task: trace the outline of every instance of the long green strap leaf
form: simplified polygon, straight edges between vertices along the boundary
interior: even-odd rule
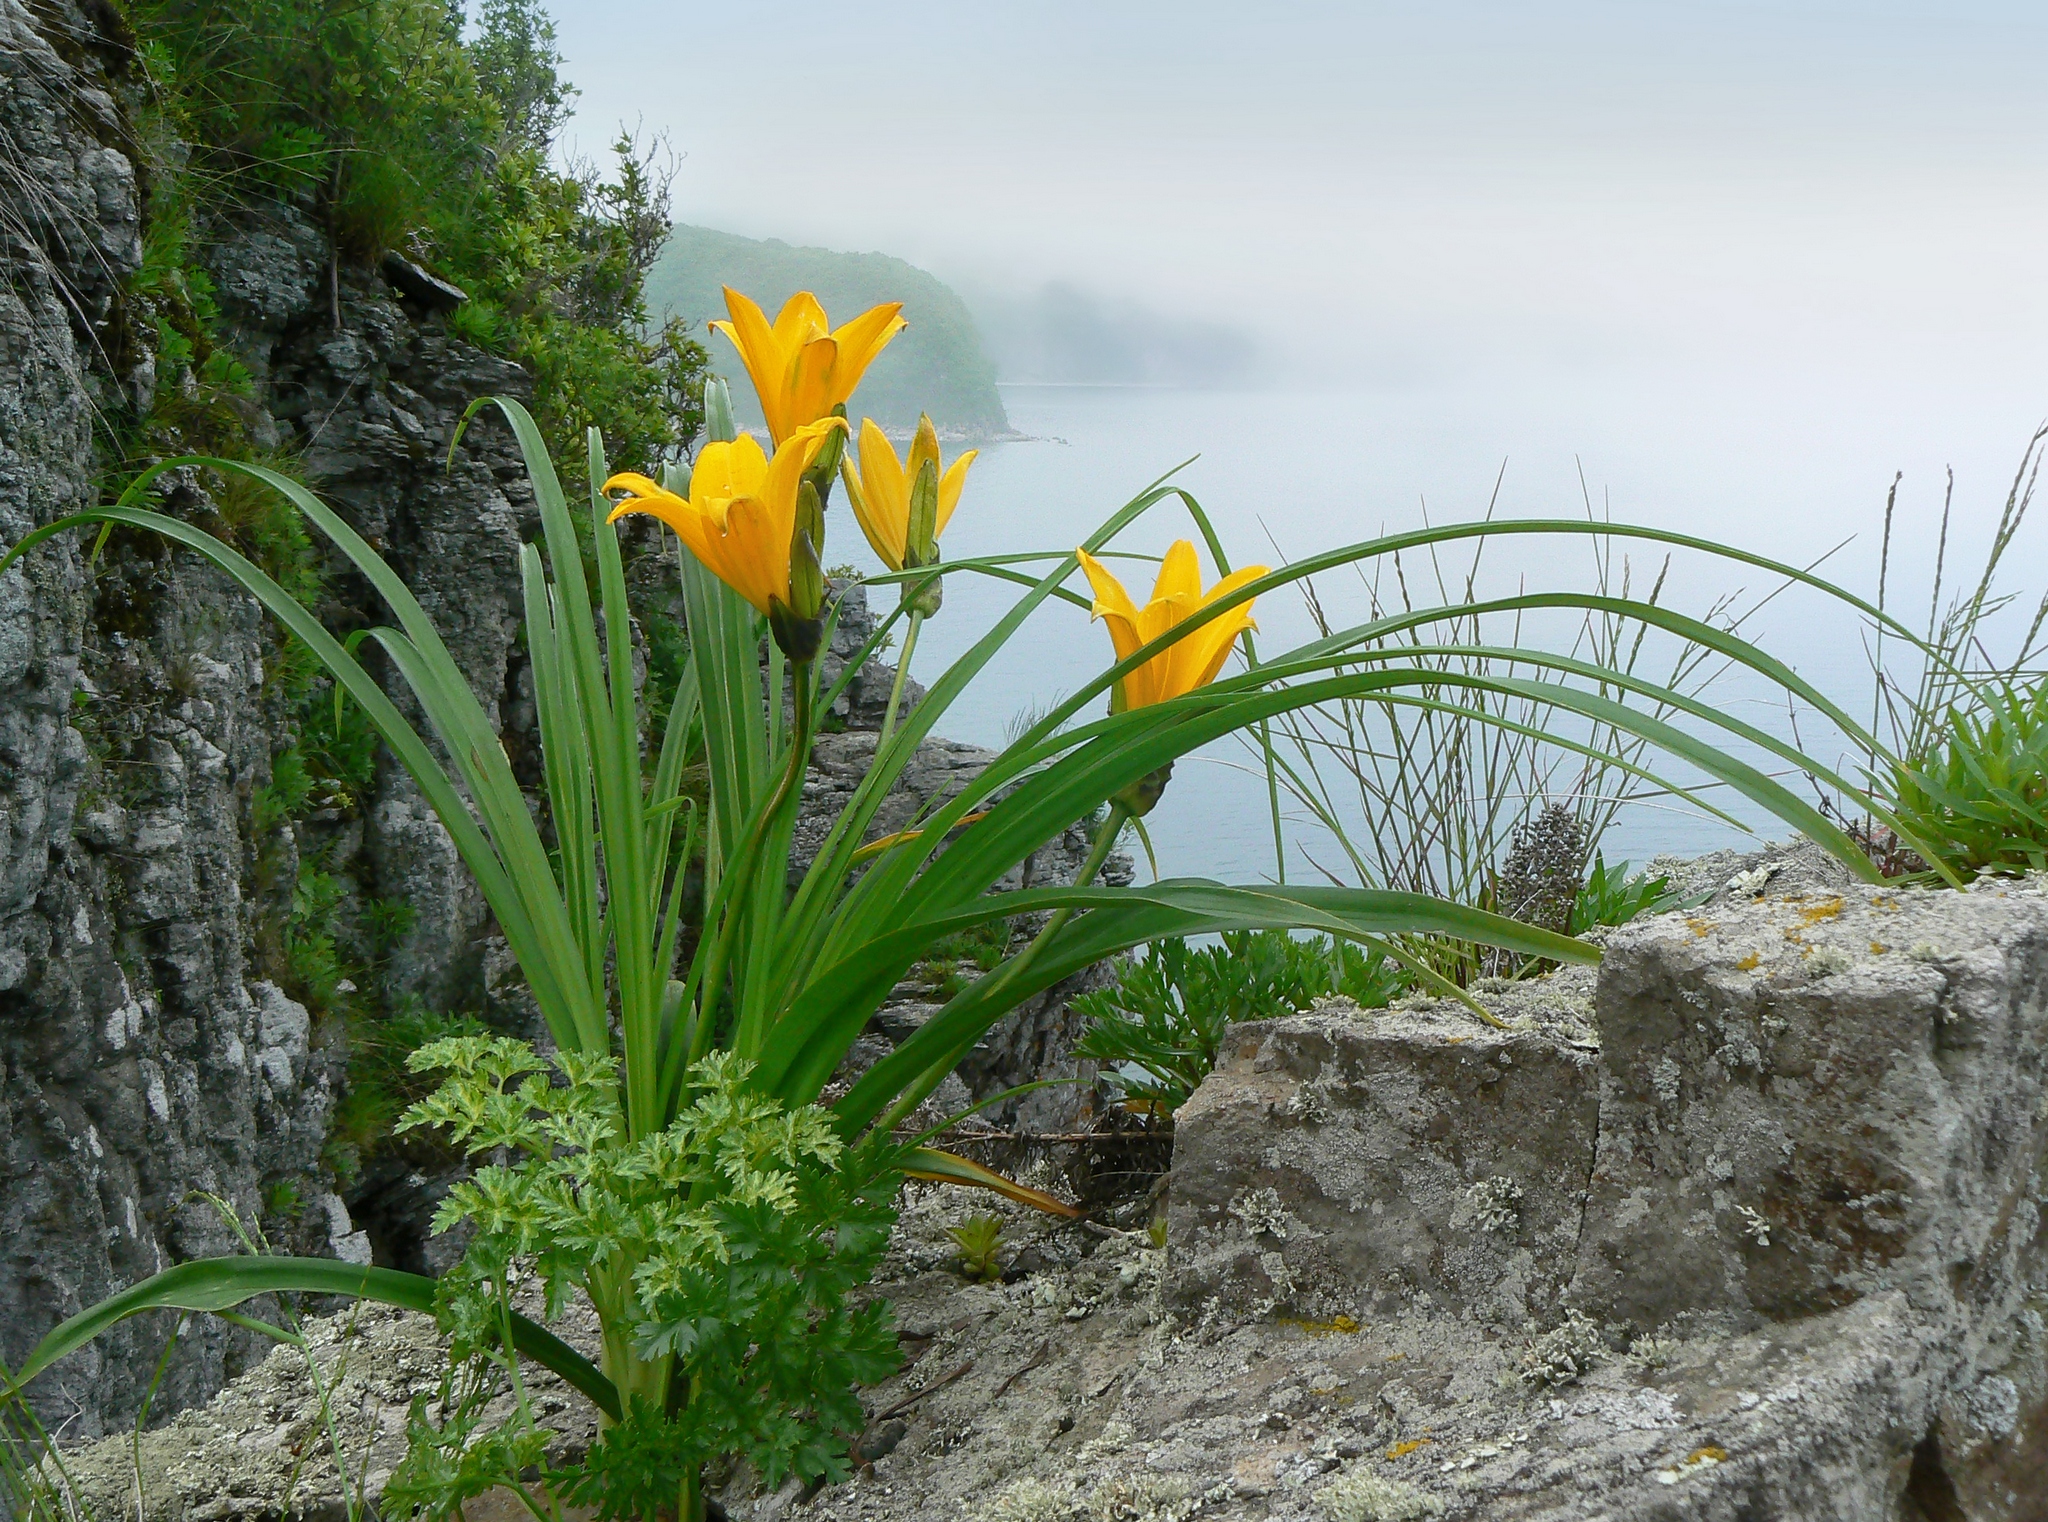
[[[6,1394],[16,1394],[50,1366],[129,1316],[160,1309],[219,1313],[266,1293],[297,1292],[365,1298],[430,1315],[434,1312],[435,1280],[396,1270],[349,1264],[329,1259],[254,1256],[195,1260],[167,1269],[62,1322],[33,1349]],[[510,1315],[514,1349],[555,1372],[616,1421],[622,1414],[616,1387],[588,1359],[540,1325],[517,1313]]]
[[[936,1062],[956,1058],[1011,1008],[1096,961],[1151,939],[1246,929],[1315,929],[1350,938],[1429,933],[1487,944],[1550,960],[1585,963],[1599,960],[1595,947],[1511,919],[1429,896],[1385,890],[1314,887],[1233,887],[1197,879],[1173,879],[1139,888],[1036,890],[989,900],[997,913],[1014,900],[1030,906],[1088,908],[1042,948],[1021,976],[1006,975],[1007,962],[964,990],[872,1069],[832,1108],[849,1131],[868,1124],[908,1084]],[[789,1069],[779,1091],[786,1096],[821,1086],[830,1077],[828,1028],[845,1021],[818,1020],[820,1035]],[[852,960],[818,983],[828,1000],[841,981],[850,985],[862,975]],[[922,926],[898,933],[914,937]]]

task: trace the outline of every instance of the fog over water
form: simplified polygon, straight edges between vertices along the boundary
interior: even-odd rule
[[[606,1],[558,10],[569,75],[584,89],[574,138],[595,150],[621,117],[670,134],[682,153],[676,215],[736,233],[903,255],[989,302],[1024,302],[1054,284],[1099,303],[1242,335],[1256,350],[1260,390],[1005,390],[1017,426],[1069,441],[989,450],[949,537],[948,552],[1065,546],[1154,475],[1199,450],[1187,476],[1241,557],[1304,552],[1377,530],[1482,513],[1505,464],[1499,511],[1520,517],[1582,511],[1581,480],[1616,518],[1690,529],[1803,563],[1856,535],[1827,570],[1873,592],[1884,490],[1903,470],[1893,592],[1923,606],[1946,467],[1955,467],[1958,560],[1978,557],[2027,436],[2048,412],[2048,91],[2048,9],[1903,0],[1246,5],[1051,3],[1022,7],[785,2],[768,28],[752,9]],[[1102,633],[1050,626],[1042,641],[1007,658],[994,694],[949,726],[965,738],[999,739],[1006,713],[1078,683]],[[1859,629],[1806,597],[1770,607],[1754,632],[1845,699],[1868,703]],[[1178,779],[1164,811],[1180,869],[1248,869],[1255,854],[1216,797]],[[918,664],[960,647],[997,595],[953,584]],[[1679,565],[1673,599],[1692,612],[1752,577]],[[1627,850],[1717,842],[1664,816],[1629,823]],[[1530,554],[1495,566],[1501,576],[1578,574]],[[1131,541],[1154,551],[1181,528],[1160,522]],[[1261,608],[1272,638],[1297,611]],[[2016,563],[2047,565],[2036,533]]]

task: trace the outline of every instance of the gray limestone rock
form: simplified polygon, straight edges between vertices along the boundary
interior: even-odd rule
[[[1578,1219],[1595,1152],[1599,1083],[1592,1056],[1542,1033],[1492,1031],[1461,1011],[1398,1011],[1370,1020],[1346,1004],[1322,1012],[1235,1028],[1214,1073],[1176,1117],[1169,1231],[1174,1303],[1196,1313],[1212,1299],[1234,1310],[1322,1318],[1433,1310],[1512,1327],[1556,1316],[1575,1265]]]
[[[371,814],[388,828],[311,821],[268,840],[252,836],[249,809],[292,722],[266,680],[274,643],[254,602],[197,561],[131,535],[111,542],[90,575],[76,539],[52,540],[0,581],[0,1361],[16,1362],[53,1323],[174,1261],[240,1250],[220,1208],[253,1221],[269,1198],[301,1207],[270,1223],[292,1250],[360,1254],[367,1245],[321,1161],[342,1057],[334,1039],[281,992],[264,941],[309,850],[358,893],[410,900],[418,913],[396,959],[403,990],[461,1008],[479,978],[484,913],[434,822],[420,823],[404,778],[386,774]],[[222,340],[255,378],[244,421],[259,447],[290,446],[315,484],[385,551],[427,602],[487,703],[515,684],[516,544],[528,504],[507,431],[485,422],[444,469],[454,422],[474,395],[526,390],[523,373],[408,315],[380,278],[336,266],[323,236],[294,209],[252,207],[195,235],[220,292]],[[0,246],[0,545],[94,501],[102,474],[94,423],[147,405],[157,386],[153,332],[117,295],[140,260],[143,219],[124,104],[137,89],[109,7],[0,1]],[[35,1390],[48,1425],[86,1435],[135,1411],[172,1323],[163,1316],[126,1324]],[[208,1394],[267,1350],[258,1335],[202,1317],[181,1338],[152,1406],[163,1415]],[[164,477],[163,509],[206,524],[216,505],[194,471]],[[378,612],[366,588],[337,574],[326,611],[342,625]]]
[[[1184,1119],[1167,1251],[1143,1234],[1053,1222],[1001,1201],[913,1184],[880,1279],[912,1351],[903,1372],[865,1395],[878,1421],[846,1486],[761,1493],[742,1470],[720,1492],[734,1522],[1031,1522],[1441,1518],[1557,1522],[2019,1522],[2048,1514],[2048,1259],[2039,1243],[2048,1137],[2040,1083],[2048,989],[2048,886],[1995,883],[1966,894],[1856,890],[1662,916],[1614,935],[1596,987],[1599,1046],[1576,1038],[1585,974],[1482,993],[1509,1033],[1430,1007],[1369,1017],[1338,1007],[1245,1028]],[[145,1492],[145,1517],[258,1517],[275,1439],[309,1408],[264,1375],[182,1421],[176,1452],[216,1456],[206,1489],[171,1471]],[[1224,1250],[1235,1239],[1266,1243],[1320,1298],[1260,1309],[1231,1299],[1261,1284]],[[947,1228],[987,1211],[1002,1217],[1002,1283],[965,1280]],[[368,1317],[364,1367],[386,1368],[408,1347],[410,1390],[432,1375],[415,1331]],[[351,1405],[352,1441],[388,1464],[401,1390]],[[133,1510],[132,1455],[125,1439],[77,1455],[77,1469]],[[1872,1191],[1840,1197],[1859,1168],[1898,1182]],[[1414,1290],[1385,1294],[1389,1268]]]

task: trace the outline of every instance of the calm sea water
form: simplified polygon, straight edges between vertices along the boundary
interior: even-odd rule
[[[1616,519],[1710,535],[1790,562],[1811,563],[1841,544],[1823,572],[1866,595],[1874,593],[1884,490],[1896,468],[1916,467],[1895,528],[1893,593],[1910,581],[1922,610],[1939,505],[1937,457],[1902,459],[1897,421],[1878,413],[1828,434],[1792,429],[1772,398],[1748,393],[1714,407],[1686,407],[1619,387],[1550,406],[1526,387],[1348,394],[1231,393],[1037,386],[1006,388],[1012,424],[1036,439],[984,448],[944,543],[948,558],[1071,547],[1153,478],[1194,456],[1175,478],[1203,503],[1237,563],[1281,561],[1391,530],[1479,517],[1583,517],[1590,505]],[[1264,780],[1242,745],[1226,741],[1182,763],[1151,822],[1161,872],[1260,882],[1276,871]],[[1109,638],[1079,610],[1056,602],[1043,608],[940,724],[950,737],[1000,746],[1019,720],[1077,689],[1109,662]],[[1868,713],[1872,694],[1864,630],[1854,616],[1803,588],[1773,598],[1745,630],[1855,713]],[[1480,596],[1555,586],[1592,587],[1595,569],[1588,541],[1498,540],[1475,571]],[[947,579],[945,611],[922,634],[912,671],[927,683],[1014,603],[1019,588],[959,573]],[[1626,810],[1604,842],[1608,859],[1701,852],[1754,839],[1679,806],[1646,803]],[[2026,425],[1985,419],[1966,445],[1955,540],[1964,541],[1995,513]],[[1716,704],[1779,736],[1793,733],[1824,759],[1848,761],[1838,736],[1811,714],[1791,714],[1767,685],[1737,671],[1711,688]],[[1682,553],[1671,561],[1662,601],[1701,616],[1724,597],[1754,602],[1776,584],[1761,572]],[[1280,595],[1258,605],[1262,652],[1269,656],[1313,634],[1300,598]],[[1155,555],[1176,537],[1197,538],[1184,511],[1169,500],[1124,534],[1118,547]],[[1290,807],[1289,880],[1313,880],[1309,857],[1328,861],[1328,844]],[[1318,583],[1326,606],[1339,621],[1364,615],[1368,601],[1356,578],[1338,574]],[[845,514],[835,510],[829,558],[878,569]],[[1640,593],[1665,564],[1661,548],[1627,550],[1632,583]],[[1787,833],[1749,804],[1715,796],[1766,835]],[[1469,551],[1441,563],[1454,588],[1467,577]],[[1520,638],[1556,648],[1563,630],[1536,625]],[[1127,574],[1141,598],[1153,573],[1133,564]],[[1399,828],[1393,821],[1356,819],[1356,829]],[[1763,755],[1737,742],[1729,748],[1762,765]],[[1411,560],[1411,584],[1434,569]]]

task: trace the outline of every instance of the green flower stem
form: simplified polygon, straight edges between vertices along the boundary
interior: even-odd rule
[[[920,609],[913,608],[909,616],[902,650],[897,664],[887,709],[882,722],[875,749],[876,756],[887,746],[895,726],[907,674],[924,615]]]
[[[1131,813],[1121,802],[1112,801],[1087,860],[1075,879],[1074,886],[1085,887],[1094,882]],[[889,1133],[920,1105],[952,1069],[952,1062],[936,1067],[906,1089],[876,1122],[876,1131]],[[1029,945],[992,975],[1006,984],[1021,978],[1044,947],[1072,919],[1073,908],[1056,909]]]
[[[726,878],[744,883],[772,823],[798,789],[806,768],[813,735],[813,718],[809,677],[811,662],[792,662],[792,679],[795,731],[787,765],[775,791],[725,873]],[[698,993],[698,1009],[686,1066],[702,1059],[709,1052],[715,1022],[713,1018],[744,903],[729,900]],[[774,891],[782,891],[780,875]]]

